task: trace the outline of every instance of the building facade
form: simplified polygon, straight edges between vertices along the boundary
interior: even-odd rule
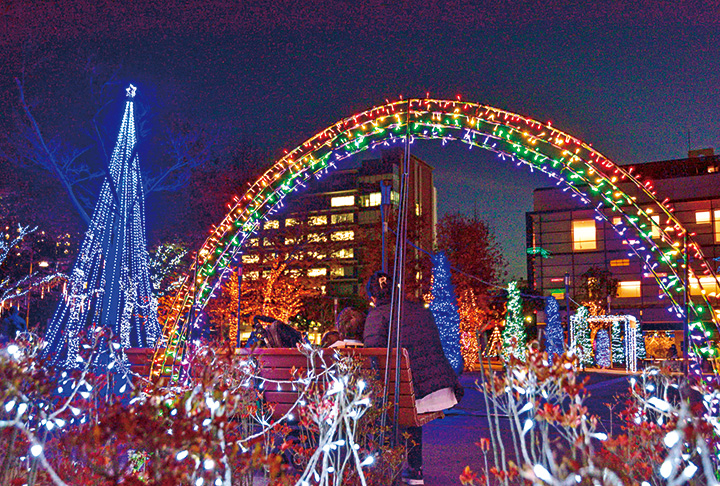
[[[629,251],[629,239],[638,237],[631,234],[618,235],[613,228],[617,214],[606,208],[601,209],[606,219],[599,217],[593,207],[585,205],[559,187],[537,189],[534,193],[534,210],[526,215],[526,229],[528,253],[528,282],[545,295],[554,295],[565,308],[565,281],[567,272],[569,296],[574,299],[582,282],[582,275],[593,267],[609,271],[619,281],[617,296],[608,299],[606,313],[618,315],[628,314],[637,317],[644,331],[673,331],[675,339],[679,344],[683,327],[682,319],[668,309],[669,305],[653,275],[644,270],[642,262]],[[651,179],[659,199],[667,198],[669,205],[674,208],[674,214],[701,247],[706,259],[712,262],[720,256],[720,157],[713,155],[712,151],[698,151],[686,159],[652,162],[633,165],[633,173],[641,174],[643,180]],[[691,283],[691,293],[696,295],[704,290],[714,300],[719,290],[711,276]],[[690,266],[701,275],[701,262],[694,262],[690,257]],[[652,216],[659,223],[659,217]]]
[[[307,286],[317,287],[322,296],[341,300],[340,305],[365,298],[362,288],[367,277],[380,268],[382,263],[383,217],[387,222],[385,235],[386,261],[388,272],[392,273],[392,255],[395,242],[394,233],[401,185],[403,150],[391,150],[382,153],[380,158],[364,160],[358,167],[334,171],[308,182],[307,188],[292,199],[288,198],[285,206],[273,219],[269,219],[245,249],[242,258],[243,280],[260,280],[270,274],[272,264],[280,257],[288,260],[287,273],[304,281]],[[416,247],[431,251],[434,244],[434,229],[436,221],[436,192],[433,179],[433,167],[416,157],[410,156],[408,210],[410,214],[408,238]],[[408,256],[414,282],[426,281],[429,288],[430,273],[421,269],[422,252],[411,247]],[[384,201],[381,186],[387,187]]]

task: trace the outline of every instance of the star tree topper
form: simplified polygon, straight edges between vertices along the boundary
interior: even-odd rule
[[[136,92],[136,88],[134,85],[130,84],[128,88],[126,89],[127,97],[130,98],[134,98]]]

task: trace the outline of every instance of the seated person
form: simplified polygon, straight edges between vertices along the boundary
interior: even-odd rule
[[[321,347],[342,348],[359,347],[363,347],[362,339],[365,317],[363,313],[351,307],[347,307],[342,310],[338,316],[336,326],[324,334],[321,343]]]
[[[257,315],[253,319],[253,327],[258,336],[265,344],[268,348],[291,348],[302,342],[302,334],[294,328],[283,322],[269,316]]]

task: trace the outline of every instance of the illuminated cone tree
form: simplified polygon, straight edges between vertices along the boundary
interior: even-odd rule
[[[555,297],[549,296],[546,301],[545,309],[547,322],[546,333],[546,350],[551,361],[557,356],[563,354],[564,350],[564,333],[559,312],[559,306]]]
[[[526,336],[524,322],[522,312],[522,303],[520,291],[517,286],[517,282],[513,281],[508,285],[508,299],[506,313],[506,322],[505,327],[502,333],[503,341],[503,358],[507,361],[511,354],[520,360],[525,361],[526,357]]]
[[[444,352],[454,371],[458,374],[462,372],[464,365],[463,356],[461,352],[460,319],[454,287],[451,280],[450,265],[444,252],[438,252],[432,256],[433,266],[433,275],[431,291],[432,299],[429,306],[438,327]],[[477,342],[473,335],[473,341]]]
[[[152,347],[160,333],[157,315],[157,303],[152,295],[148,272],[148,255],[146,247],[144,197],[137,152],[134,113],[135,86],[128,87],[123,119],[109,166],[109,176],[104,182],[78,257],[69,279],[66,298],[61,301],[49,326],[45,337],[48,344],[46,352],[55,363],[70,367],[78,366],[80,340],[83,333],[99,327],[107,327],[118,337],[122,347]]]

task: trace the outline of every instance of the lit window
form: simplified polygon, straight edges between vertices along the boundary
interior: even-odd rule
[[[279,221],[277,220],[269,220],[267,221],[266,221],[263,227],[265,230],[270,229],[278,229],[279,227]]]
[[[326,225],[327,223],[327,216],[323,215],[321,216],[310,216],[308,219],[308,224],[312,226],[322,225]]]
[[[297,269],[289,269],[289,271],[287,271],[287,275],[288,275],[292,278],[299,278],[301,275],[301,270]]]
[[[350,248],[348,249],[341,249],[333,252],[332,255],[333,258],[343,259],[344,258],[354,258],[354,249]]]
[[[418,217],[422,216],[422,207],[420,203],[416,203],[415,206],[415,213]]]
[[[331,224],[352,223],[354,220],[354,214],[352,213],[343,213],[341,214],[332,214],[331,217]]]
[[[309,233],[307,236],[307,241],[312,243],[325,242],[327,241],[327,238],[325,234],[319,233]]]
[[[331,207],[353,206],[355,203],[355,197],[352,195],[348,196],[339,196],[331,198]]]
[[[272,246],[273,243],[271,239],[269,238],[264,238],[263,241],[263,246]]]
[[[613,217],[612,220],[612,224],[616,226],[621,224],[622,222],[622,218],[620,217]]]
[[[619,298],[636,298],[641,296],[641,281],[621,281],[618,283],[617,296]]]
[[[308,270],[308,274],[307,272],[308,277],[317,277],[327,275],[327,269],[325,268],[313,268]]]
[[[690,291],[691,295],[700,295],[704,294],[712,296],[716,296],[720,290],[720,287],[714,277],[711,276],[707,277],[701,277],[699,280],[695,277],[691,278]]]
[[[294,245],[297,243],[297,239],[293,237],[286,237],[284,241],[285,243],[285,245]]]
[[[242,258],[242,262],[245,263],[258,263],[260,259],[258,254],[255,254],[251,255],[243,255]]]
[[[294,218],[287,218],[285,221],[285,226],[288,227],[295,226],[299,224],[299,220]]]
[[[628,266],[629,264],[629,259],[617,259],[615,260],[611,260],[610,262],[610,266],[614,267],[621,266]]]
[[[259,271],[249,271],[251,272],[247,272],[243,273],[244,278],[246,278],[250,280],[257,280],[259,277]]]
[[[259,245],[259,239],[257,238],[251,238],[248,243],[250,247],[258,247]]]
[[[658,215],[654,215],[650,217],[652,221],[651,236],[653,238],[659,238],[661,233],[660,228],[660,216]]]
[[[711,216],[710,211],[699,211],[695,213],[696,223],[697,224],[709,224],[711,221]]]
[[[342,267],[333,267],[331,270],[331,276],[334,277],[344,277],[345,275],[344,268]]]
[[[716,243],[720,242],[720,210],[715,210],[714,213],[714,240]]]
[[[327,255],[324,253],[319,252],[315,251],[309,251],[308,253],[307,251],[307,256],[312,258],[321,259],[319,260],[326,258]]]
[[[376,192],[378,193],[373,193],[365,195],[360,196],[360,205],[364,207],[371,207],[380,206],[381,202],[381,197],[380,192]]]
[[[332,233],[331,236],[331,240],[334,241],[346,241],[353,240],[354,238],[354,231],[350,230],[346,230],[348,231],[337,231]]]
[[[596,234],[595,219],[590,219],[588,220],[577,220],[572,222],[573,230],[573,250],[592,250],[596,249]]]
[[[550,295],[552,296],[557,300],[564,300],[565,296],[564,290],[562,289],[552,289],[554,290],[550,290]]]

